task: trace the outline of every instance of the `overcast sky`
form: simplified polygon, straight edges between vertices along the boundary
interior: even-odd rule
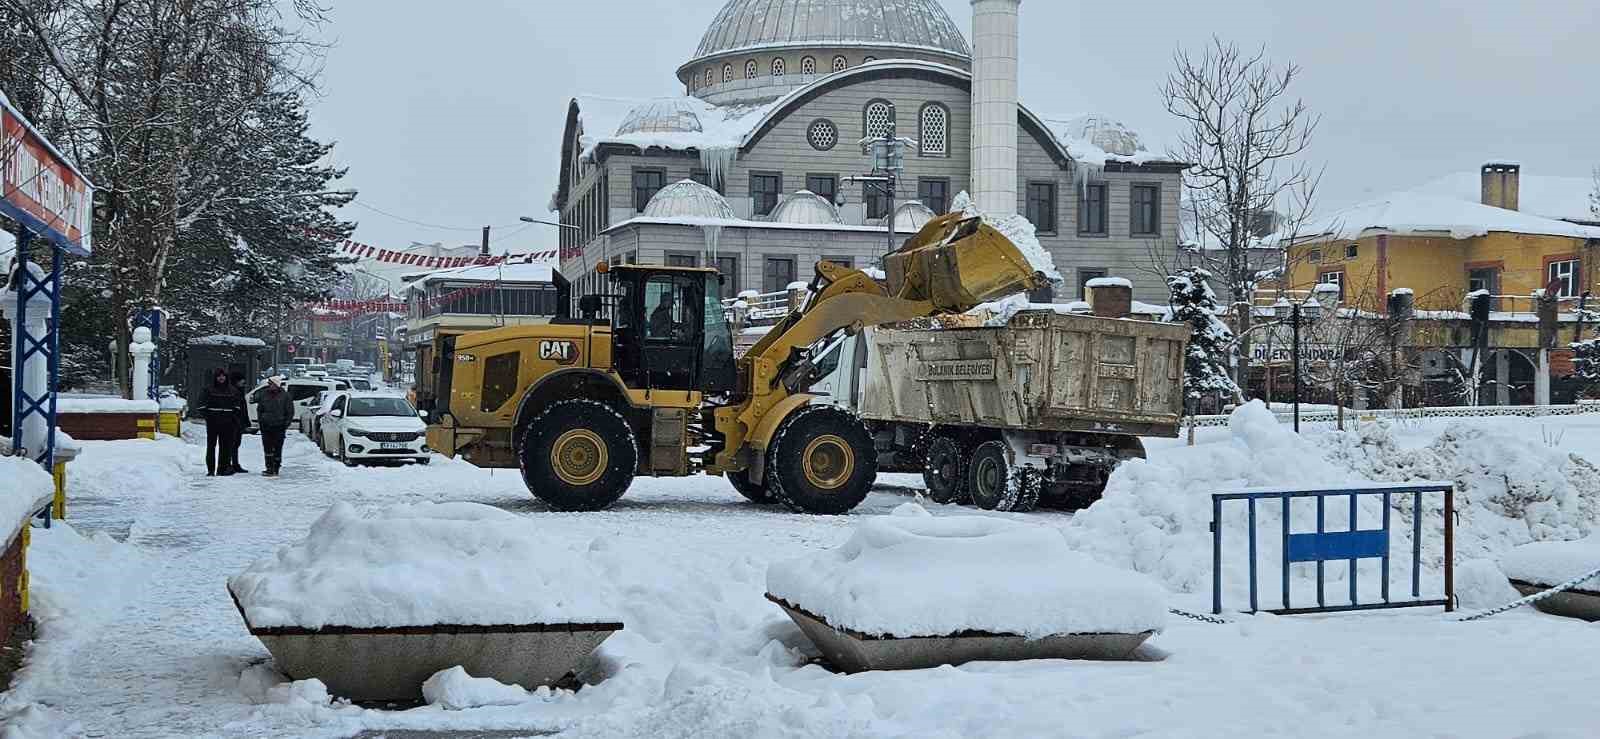
[[[1153,149],[1162,149],[1176,128],[1162,109],[1158,92],[1177,46],[1199,47],[1213,34],[1250,46],[1263,45],[1276,61],[1292,60],[1305,70],[1296,92],[1323,118],[1310,157],[1328,166],[1321,193],[1322,211],[1421,183],[1451,171],[1471,171],[1490,158],[1515,158],[1528,174],[1587,175],[1600,161],[1600,16],[1591,0],[1345,0],[1336,4],[1256,0],[1119,2],[1027,0],[1022,4],[1021,101],[1043,116],[1104,112],[1139,130]],[[325,57],[324,91],[315,108],[316,136],[337,141],[336,160],[351,169],[345,184],[360,191],[359,201],[390,215],[352,204],[343,215],[360,223],[355,240],[389,249],[415,242],[476,243],[478,225],[495,225],[495,251],[552,248],[555,229],[516,223],[519,215],[542,217],[555,184],[565,107],[575,93],[644,98],[681,92],[673,73],[691,54],[724,0],[461,0],[443,5],[412,0],[336,0],[323,38],[334,44]],[[970,37],[970,2],[940,0],[957,23]],[[407,224],[402,218],[454,229]]]

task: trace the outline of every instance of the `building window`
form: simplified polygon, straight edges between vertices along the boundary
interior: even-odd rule
[[[808,174],[806,180],[806,189],[811,192],[831,202],[835,202],[837,194],[837,176],[829,174]]]
[[[518,385],[518,376],[520,352],[511,352],[490,357],[485,361],[480,410],[484,412],[492,412],[497,410],[514,396]]]
[[[831,150],[838,143],[839,135],[837,127],[832,121],[825,119],[818,119],[810,124],[807,129],[807,141],[815,149],[821,151]]]
[[[1359,255],[1359,243],[1351,243],[1346,246],[1345,253],[1345,259],[1356,259]]]
[[[865,218],[870,219],[880,219],[888,217],[888,198],[878,183],[869,183],[863,183],[862,197],[866,210]]]
[[[864,126],[864,138],[880,138],[892,132],[894,123],[894,106],[887,100],[875,100],[868,103],[863,112]]]
[[[786,290],[788,285],[795,281],[795,259],[791,257],[766,257],[763,275],[763,292],[774,293]]]
[[[817,71],[816,61],[814,57],[810,56],[804,56],[801,61],[801,73],[804,75],[815,75]]]
[[[1027,184],[1026,216],[1039,233],[1053,233],[1057,231],[1057,185],[1051,182],[1041,182]]]
[[[842,255],[825,255],[821,257],[821,261],[827,261],[845,267],[854,267],[854,260],[852,256]]]
[[[665,255],[665,265],[671,267],[698,267],[698,256],[694,254],[680,253],[669,253]]]
[[[1330,284],[1337,285],[1339,289],[1338,297],[1341,302],[1345,299],[1344,273],[1341,269],[1321,272],[1318,279],[1318,284]]]
[[[774,58],[771,64],[771,75],[774,77],[781,77],[785,75],[786,71],[786,64],[784,58]]]
[[[707,87],[711,86],[714,81],[714,70],[711,68],[706,68],[704,76],[704,82]]]
[[[633,202],[635,211],[643,212],[651,199],[665,184],[666,171],[658,169],[634,169],[632,176]]]
[[[1546,286],[1556,292],[1556,297],[1577,297],[1580,292],[1580,261],[1576,259],[1565,259],[1558,261],[1552,261],[1547,266],[1547,275]]]
[[[750,191],[753,203],[753,216],[768,216],[777,205],[783,191],[781,173],[752,173],[750,177]]]
[[[1108,235],[1108,184],[1102,183],[1088,183],[1081,189],[1082,195],[1078,217],[1078,230],[1081,235]]]
[[[745,78],[753,80],[757,77],[758,66],[756,61],[752,59],[747,61],[745,68]]]
[[[847,59],[842,55],[838,55],[833,58],[832,63],[832,72],[841,72],[847,69],[848,65]]]
[[[728,83],[732,82],[734,78],[734,69],[730,63],[724,65],[723,70],[723,82]],[[707,79],[709,84],[710,80],[710,73],[708,69]]]
[[[1130,236],[1160,236],[1159,216],[1159,185],[1132,185],[1130,209],[1131,213]]]
[[[919,118],[919,132],[920,150],[923,155],[943,156],[948,154],[948,128],[949,112],[943,105],[936,103],[929,103],[922,108]]]
[[[1468,270],[1468,293],[1483,291],[1492,295],[1498,293],[1499,269],[1492,267],[1485,268],[1473,268]]]
[[[1107,270],[1094,268],[1080,268],[1077,270],[1079,287],[1078,296],[1080,300],[1088,300],[1088,284],[1091,280],[1103,278],[1109,276]]]
[[[943,214],[947,212],[949,205],[949,192],[950,182],[948,178],[923,178],[918,180],[918,192],[919,200],[935,214]]]
[[[722,278],[722,291],[723,297],[736,297],[740,289],[739,280],[738,260],[737,256],[717,256],[715,260],[716,267]]]
[[[1322,251],[1319,249],[1309,250],[1307,254],[1307,261],[1311,263],[1319,263],[1322,259]]]

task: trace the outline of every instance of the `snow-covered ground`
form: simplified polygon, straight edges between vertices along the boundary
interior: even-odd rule
[[[1600,627],[1521,610],[1472,623],[1453,622],[1436,608],[1318,617],[1240,616],[1221,627],[1172,617],[1138,662],[989,663],[911,672],[837,675],[807,662],[814,653],[798,630],[763,596],[769,565],[840,546],[861,516],[884,515],[911,498],[917,478],[889,475],[852,517],[808,517],[747,503],[720,479],[641,480],[613,509],[598,513],[553,513],[529,497],[515,471],[487,471],[440,459],[427,468],[348,469],[322,457],[308,441],[291,433],[282,477],[204,478],[201,447],[175,440],[86,443],[70,474],[70,525],[36,533],[30,557],[41,636],[15,689],[0,700],[0,711],[18,736],[344,736],[380,729],[515,730],[609,737],[888,736],[1595,736],[1600,726],[1593,700],[1595,664],[1600,663]],[[248,635],[224,585],[253,562],[305,537],[313,522],[337,502],[368,510],[394,504],[453,501],[486,503],[527,519],[553,544],[588,552],[598,594],[618,605],[627,628],[605,643],[582,691],[533,691],[520,703],[448,711],[444,704],[473,705],[469,693],[518,694],[471,686],[461,674],[438,682],[442,705],[387,712],[331,703],[313,683],[281,684],[262,645]],[[1045,511],[1008,517],[1062,529],[1068,540],[1110,566],[1135,567],[1166,585],[1178,606],[1203,611],[1210,594],[1184,585],[1210,561],[1193,562],[1194,519],[1181,503],[1154,510],[1173,470],[1209,475],[1207,484],[1232,479],[1216,469],[1235,464],[1241,485],[1275,475],[1364,475],[1440,464],[1440,448],[1495,448],[1526,455],[1572,451],[1600,460],[1600,417],[1473,420],[1470,426],[1525,440],[1526,448],[1493,439],[1439,444],[1451,421],[1395,423],[1382,435],[1321,440],[1340,460],[1296,458],[1305,448],[1267,440],[1258,451],[1228,429],[1202,429],[1194,450],[1175,440],[1153,440],[1145,469],[1119,471],[1113,493],[1092,515]],[[1477,607],[1513,595],[1491,567],[1464,567],[1461,586]],[[1504,462],[1509,475],[1532,475],[1539,491],[1589,484],[1563,471],[1550,480],[1521,458]],[[1502,528],[1469,541],[1488,548],[1546,532]],[[260,470],[259,440],[246,437],[245,466]],[[1542,509],[1556,531],[1579,509]],[[973,509],[924,503],[936,515],[971,514]],[[1108,538],[1148,537],[1124,550]],[[1284,458],[1251,467],[1251,453]],[[1505,497],[1483,487],[1485,506]],[[1148,563],[1130,553],[1142,550],[1160,555]]]

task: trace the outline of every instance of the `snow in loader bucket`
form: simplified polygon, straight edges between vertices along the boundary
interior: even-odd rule
[[[1244,500],[1246,517],[1249,613],[1264,611],[1285,615],[1444,605],[1446,611],[1454,610],[1454,485],[1449,482],[1418,481],[1404,484],[1347,485],[1331,489],[1257,488],[1213,493],[1211,530],[1213,541],[1212,613],[1223,613],[1223,582],[1224,503]],[[1443,597],[1423,597],[1424,494],[1442,493]],[[1391,526],[1395,513],[1409,514],[1411,526],[1399,536],[1410,543],[1409,575],[1410,599],[1397,600],[1391,597],[1391,543],[1397,532]],[[1280,599],[1278,608],[1261,608],[1257,565],[1262,548],[1275,549],[1280,562]],[[1326,562],[1345,562],[1344,574],[1348,592],[1344,603],[1331,603],[1326,588]],[[1306,577],[1294,577],[1293,565],[1315,565],[1315,606],[1294,606],[1295,584],[1308,585]],[[1377,559],[1378,598],[1362,598],[1360,561]],[[1258,537],[1258,501],[1275,501],[1269,512],[1277,515],[1276,537]],[[1348,513],[1343,529],[1328,531],[1326,506],[1329,497],[1348,503]],[[1302,526],[1309,526],[1307,505],[1294,506],[1295,500],[1314,500],[1314,531],[1298,532],[1293,523],[1298,516]],[[1378,528],[1360,528],[1372,525],[1378,518]],[[1397,507],[1397,502],[1407,502],[1409,506]]]

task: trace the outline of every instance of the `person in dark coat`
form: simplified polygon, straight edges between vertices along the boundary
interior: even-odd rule
[[[239,463],[240,457],[239,452],[243,436],[250,425],[247,402],[247,388],[245,374],[236,370],[230,373],[229,380],[237,392],[237,402],[235,418],[235,426],[231,441],[233,466],[232,471],[236,473],[248,473]]]
[[[239,399],[239,392],[229,381],[227,372],[220,367],[214,372],[212,383],[202,391],[199,401],[199,407],[205,419],[207,440],[206,456],[207,476],[234,474],[235,461],[232,457],[233,451],[232,439],[237,427],[237,410]]]
[[[268,377],[268,384],[262,391],[257,404],[258,420],[264,453],[264,476],[277,476],[281,470],[282,450],[288,426],[295,420],[295,408],[289,393],[283,386],[285,378],[278,376]]]

